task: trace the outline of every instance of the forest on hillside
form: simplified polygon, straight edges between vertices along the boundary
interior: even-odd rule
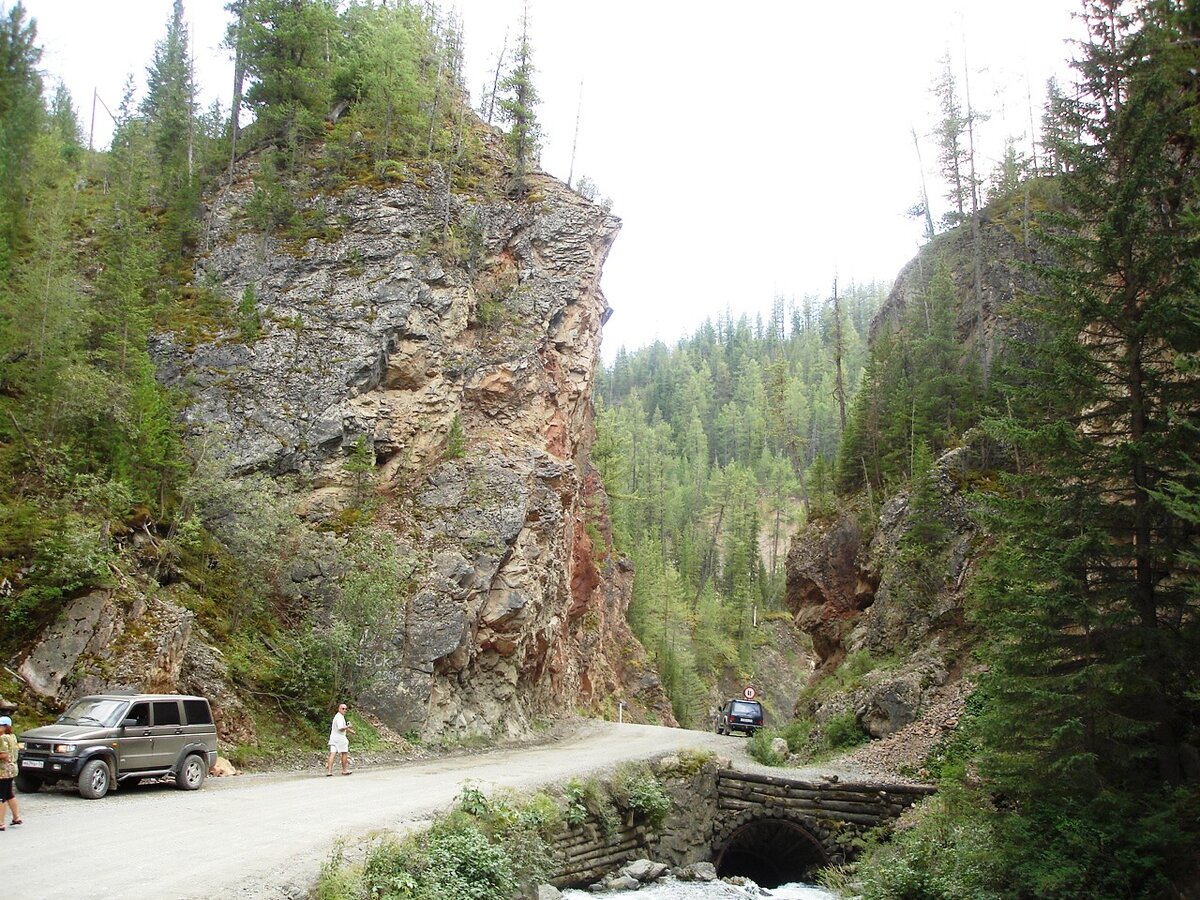
[[[880,288],[864,291],[841,319],[829,297],[778,312],[768,324],[722,320],[669,348],[659,345],[617,358],[600,388],[598,459],[612,498],[618,544],[638,566],[631,622],[656,657],[681,721],[696,721],[704,699],[754,674],[755,639],[746,624],[749,608],[776,609],[779,587],[772,527],[843,511],[862,519],[888,497],[904,491],[920,514],[904,551],[918,569],[939,553],[943,529],[929,513],[930,479],[939,454],[968,444],[982,463],[968,485],[976,522],[985,536],[965,609],[979,684],[955,733],[929,760],[942,788],[913,828],[871,845],[857,866],[826,878],[851,893],[873,898],[1177,897],[1195,890],[1200,827],[1200,467],[1193,447],[1200,430],[1200,79],[1200,14],[1193,3],[1089,0],[1082,5],[1088,38],[1074,48],[1075,85],[1051,85],[1040,134],[1027,157],[1011,139],[1002,166],[985,179],[972,149],[984,116],[961,100],[948,62],[934,86],[941,122],[935,133],[950,212],[935,222],[927,194],[912,212],[926,220],[925,289],[878,327],[869,348],[862,343]],[[1001,349],[965,345],[960,310],[980,307],[989,230],[1007,230],[1016,269],[1037,283],[997,313],[1012,325]]]
[[[885,297],[883,285],[846,286],[826,303],[810,297],[797,304],[777,298],[768,321],[727,314],[669,349],[661,343],[630,353],[621,350],[598,386],[597,440],[592,454],[610,495],[615,542],[632,556],[636,572],[629,618],[644,645],[654,653],[680,724],[706,727],[716,684],[760,681],[756,645],[764,634],[751,627],[754,618],[783,613],[783,565],[790,535],[811,515],[832,503],[837,445],[866,358],[868,324]],[[791,700],[769,698],[785,716]]]

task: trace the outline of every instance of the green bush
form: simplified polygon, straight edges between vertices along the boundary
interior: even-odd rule
[[[567,823],[573,826],[584,825],[589,819],[594,819],[606,835],[615,833],[619,825],[619,820],[611,801],[603,787],[594,778],[583,782],[574,779],[569,782],[564,791],[565,807],[564,818]]]
[[[1176,895],[1168,879],[1183,876],[1199,851],[1195,812],[1197,790],[1171,790],[1134,798],[1104,791],[1066,804],[1036,801],[1014,809],[995,809],[986,793],[946,783],[937,796],[927,801],[914,827],[897,833],[889,843],[872,842],[858,862],[856,877],[864,900],[990,898],[1052,898],[1075,900],[1098,897],[1160,897]]]
[[[840,750],[856,746],[867,741],[870,737],[861,727],[854,712],[848,712],[832,717],[822,726],[822,738],[824,746],[830,750]]]
[[[779,734],[787,741],[789,753],[798,753],[805,749],[809,743],[814,723],[808,719],[797,719],[780,729]]]
[[[749,740],[747,749],[752,758],[764,765],[773,766],[783,766],[787,759],[772,749],[772,743],[775,738],[780,736],[779,732],[774,729],[761,728],[756,731]]]
[[[655,829],[660,829],[671,809],[672,803],[662,785],[644,763],[621,767],[613,781],[613,791],[616,801],[630,811],[643,818]]]
[[[452,420],[447,439],[447,447],[444,455],[445,459],[452,460],[462,458],[466,452],[466,438],[460,417],[457,413]]]
[[[364,866],[359,889],[349,894],[334,893],[334,888],[346,890],[351,882],[339,865],[323,870],[316,894],[333,900],[355,895],[392,900],[510,900],[516,894],[518,886],[511,858],[504,848],[492,843],[469,819],[451,816],[438,823],[425,834],[411,836],[402,842],[386,842],[371,852]]]

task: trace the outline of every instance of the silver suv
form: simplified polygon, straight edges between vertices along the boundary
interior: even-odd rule
[[[36,728],[19,735],[19,769],[16,781],[18,790],[29,793],[67,778],[76,781],[81,795],[92,800],[105,796],[114,784],[131,785],[144,779],[171,775],[180,789],[193,790],[200,788],[217,757],[217,734],[209,703],[203,697],[156,694],[86,696],[77,701],[52,725]]]

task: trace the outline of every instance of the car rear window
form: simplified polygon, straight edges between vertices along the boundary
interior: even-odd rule
[[[212,719],[211,712],[207,701],[197,699],[183,700],[184,710],[188,725],[205,724],[212,724]]]
[[[757,702],[739,701],[735,701],[731,707],[731,714],[743,716],[761,716],[762,712],[761,707]]]

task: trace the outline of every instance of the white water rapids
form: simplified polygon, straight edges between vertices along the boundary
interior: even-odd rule
[[[563,896],[569,900],[580,900],[599,897],[616,900],[635,897],[639,900],[718,900],[754,900],[758,898],[772,898],[776,900],[834,900],[835,894],[813,885],[791,884],[767,890],[756,886],[741,887],[719,882],[702,883],[669,880],[632,891],[620,891],[595,894],[581,890],[566,890]]]

